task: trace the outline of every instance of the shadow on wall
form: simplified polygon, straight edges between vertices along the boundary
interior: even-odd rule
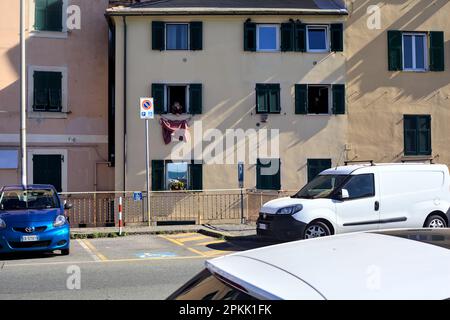
[[[429,73],[421,74],[417,73],[413,75],[399,72],[388,72],[387,30],[403,30],[408,31],[419,30],[422,25],[446,5],[448,5],[448,1],[441,0],[425,1],[397,0],[390,0],[388,5],[392,8],[399,8],[399,17],[389,25],[382,25],[383,31],[348,59],[347,64],[348,76],[347,81],[349,86],[358,88],[356,93],[354,89],[348,92],[350,100],[354,102],[363,97],[363,93],[371,93],[383,87],[391,87],[396,88],[397,95],[392,99],[391,103],[406,98],[413,99],[417,104],[422,100],[428,100],[436,91],[449,84],[449,79],[446,72],[433,73],[433,80],[426,87],[415,81],[425,80]],[[349,7],[350,15],[346,28],[357,28],[353,24],[361,19],[365,22],[362,27],[366,27],[367,8],[372,5],[379,5],[379,0],[369,0],[365,1],[355,1]],[[380,93],[374,101],[369,102],[366,107],[376,104],[377,100],[382,99],[384,94]],[[446,41],[445,47],[446,52],[450,52],[450,42]],[[446,55],[446,66],[450,65],[449,55]],[[387,5],[381,5],[382,19],[383,24],[383,8]],[[387,76],[379,76],[383,73]],[[412,75],[415,80],[411,81]]]
[[[5,87],[0,90],[0,118],[2,122],[6,123],[10,126],[14,125],[15,126],[19,124],[19,118],[18,120],[19,111],[20,83],[19,79],[20,73],[20,46],[14,46],[8,50],[6,54],[9,61],[9,66],[2,67],[1,71],[5,72],[7,70],[13,70],[13,72],[9,71],[11,79],[11,83]],[[17,124],[13,124],[9,121],[17,121]],[[4,73],[1,77],[7,77]],[[10,79],[3,79],[3,81],[7,81]],[[0,121],[0,130],[2,126]]]

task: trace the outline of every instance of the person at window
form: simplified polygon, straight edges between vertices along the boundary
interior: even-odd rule
[[[175,102],[174,103],[171,108],[171,113],[177,115],[179,115],[183,113],[183,109],[184,109],[182,105],[177,101]]]

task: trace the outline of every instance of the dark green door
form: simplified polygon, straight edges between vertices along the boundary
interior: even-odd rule
[[[53,185],[58,192],[62,192],[62,155],[33,155],[33,184],[48,184]]]

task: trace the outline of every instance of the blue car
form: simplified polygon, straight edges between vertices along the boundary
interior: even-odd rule
[[[65,214],[65,210],[70,209],[71,205],[62,203],[54,187],[49,185],[30,185],[28,186],[6,186],[0,189],[0,253],[29,252],[27,251],[42,252],[52,252],[56,250],[60,250],[62,255],[70,255],[70,228],[68,219]]]

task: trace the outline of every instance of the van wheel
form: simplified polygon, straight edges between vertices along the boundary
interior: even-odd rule
[[[322,237],[330,236],[331,234],[330,228],[324,223],[319,221],[309,224],[306,228],[304,234],[304,239],[310,239]]]
[[[425,227],[428,228],[436,228],[434,229],[443,228],[447,228],[447,224],[445,220],[441,216],[437,215],[433,215],[428,218],[425,224]]]

